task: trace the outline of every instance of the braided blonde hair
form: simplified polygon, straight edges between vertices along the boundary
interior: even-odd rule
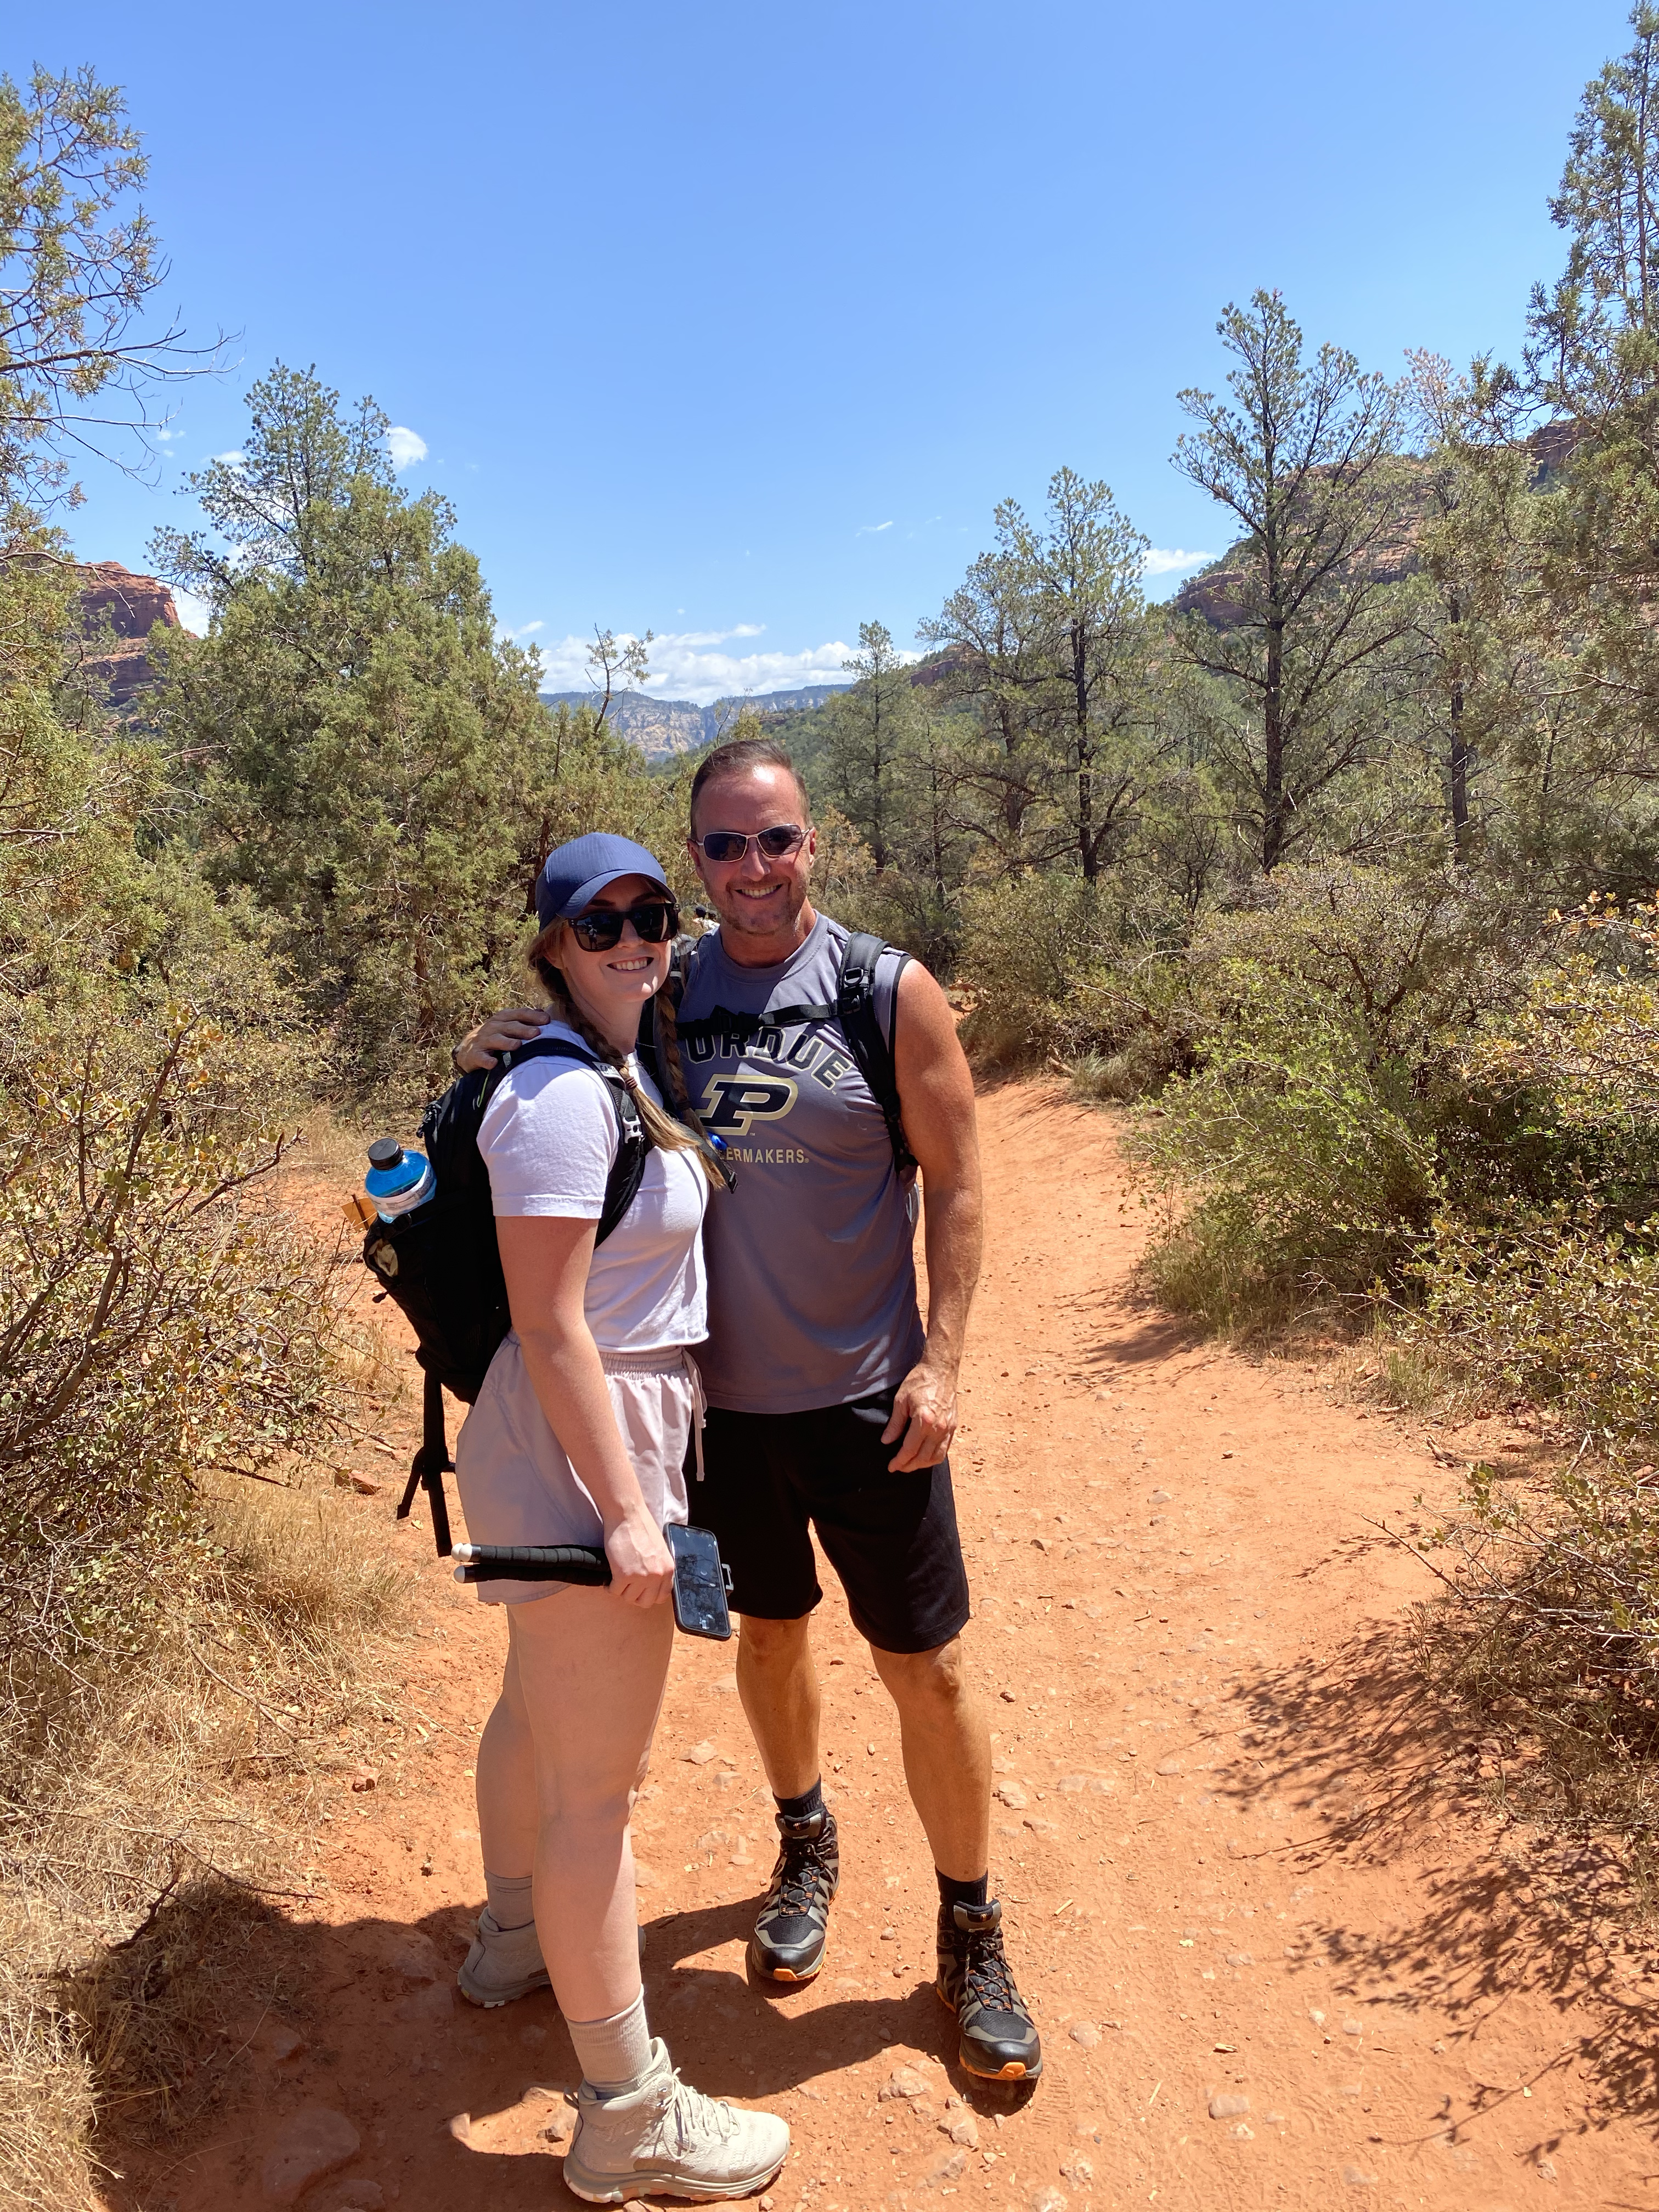
[[[681,1059],[675,1011],[670,1000],[662,996],[658,1014],[658,1032],[662,1041],[674,1114],[666,1113],[643,1089],[623,1054],[592,1024],[581,1010],[554,954],[562,949],[568,922],[560,920],[549,924],[530,947],[529,962],[553,1000],[555,1012],[574,1030],[599,1060],[618,1072],[629,1092],[651,1143],[665,1151],[693,1151],[709,1183],[718,1189],[726,1188],[725,1171],[708,1139],[692,1113]]]

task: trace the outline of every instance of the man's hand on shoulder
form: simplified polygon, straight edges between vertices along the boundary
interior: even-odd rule
[[[452,1051],[453,1063],[459,1073],[493,1069],[498,1055],[539,1036],[551,1012],[550,1008],[518,1007],[502,1010],[472,1029]]]

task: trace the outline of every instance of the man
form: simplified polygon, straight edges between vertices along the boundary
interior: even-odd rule
[[[778,1807],[781,1852],[749,1948],[756,1972],[779,1983],[810,1981],[820,1969],[839,1869],[836,1820],[823,1803],[818,1750],[820,1695],[810,1645],[810,1613],[821,1597],[809,1530],[815,1529],[899,1715],[906,1781],[933,1854],[939,1892],[937,1989],[959,2018],[961,2063],[983,2079],[1034,2080],[1042,2071],[1041,2042],[1003,1954],[1000,1905],[988,1895],[989,1742],[985,1714],[968,1684],[959,1637],[970,1612],[946,1455],[957,1425],[957,1380],[981,1253],[981,1196],[972,1083],[943,991],[922,966],[896,954],[877,963],[875,1006],[893,1051],[905,1140],[921,1172],[929,1301],[925,1333],[915,1299],[913,1178],[900,1170],[881,1108],[866,1083],[833,1012],[845,928],[816,912],[808,896],[817,842],[805,793],[785,750],[763,739],[717,748],[693,780],[689,848],[720,926],[693,948],[678,1014],[678,1062],[691,1105],[735,1162],[738,1188],[708,1213],[711,1335],[699,1354],[710,1409],[694,1517],[717,1534],[741,1622],[737,1686]],[[517,1009],[475,1031],[457,1058],[477,1066],[530,1031],[533,1017]]]

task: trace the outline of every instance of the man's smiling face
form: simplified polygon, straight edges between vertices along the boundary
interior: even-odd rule
[[[748,941],[745,949],[781,960],[806,933],[799,926],[806,907],[816,844],[804,793],[788,769],[760,763],[710,782],[700,796],[691,833],[699,839],[716,831],[731,831],[750,837],[775,826],[793,823],[806,829],[805,840],[794,852],[775,859],[766,856],[751,842],[740,860],[726,864],[709,860],[698,844],[690,845],[692,859],[724,929]]]

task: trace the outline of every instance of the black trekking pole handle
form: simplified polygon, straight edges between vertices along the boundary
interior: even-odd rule
[[[543,1546],[504,1546],[464,1543],[453,1547],[456,1581],[473,1583],[501,1580],[544,1581],[605,1588],[613,1582],[609,1559],[601,1547],[579,1545]],[[708,1530],[671,1525],[662,1532],[674,1559],[673,1606],[676,1625],[684,1632],[716,1640],[729,1640],[732,1632],[727,1599],[732,1588],[731,1572],[720,1559],[716,1540]]]
[[[557,1581],[589,1587],[608,1587],[612,1580],[611,1564],[603,1548],[580,1545],[510,1547],[464,1543],[453,1546],[452,1555],[459,1563],[454,1574],[456,1581],[471,1583],[501,1579]]]

